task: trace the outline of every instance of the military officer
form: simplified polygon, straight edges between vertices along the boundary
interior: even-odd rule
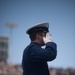
[[[49,72],[47,62],[50,61],[54,60],[56,58],[57,54],[57,47],[56,42],[55,44],[52,40],[52,38],[49,32],[49,23],[43,23],[36,25],[28,29],[26,32],[28,34],[31,41],[30,43],[25,49],[23,53],[22,65],[23,71],[23,75],[50,75]],[[45,44],[45,48],[41,48],[41,46],[44,46]]]

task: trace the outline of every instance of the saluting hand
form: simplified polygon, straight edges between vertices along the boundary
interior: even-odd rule
[[[49,32],[48,34],[47,32],[46,37],[43,37],[43,40],[45,44],[49,42],[52,42],[52,36]]]

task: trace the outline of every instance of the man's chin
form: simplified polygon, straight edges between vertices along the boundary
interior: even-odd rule
[[[41,46],[45,46],[44,42],[43,44],[42,42]]]

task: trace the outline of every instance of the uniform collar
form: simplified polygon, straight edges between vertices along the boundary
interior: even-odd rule
[[[31,44],[35,44],[41,46],[36,42],[31,41]]]

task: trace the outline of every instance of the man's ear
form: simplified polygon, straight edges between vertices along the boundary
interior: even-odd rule
[[[36,34],[36,38],[39,39],[40,37],[40,35],[38,34]]]

